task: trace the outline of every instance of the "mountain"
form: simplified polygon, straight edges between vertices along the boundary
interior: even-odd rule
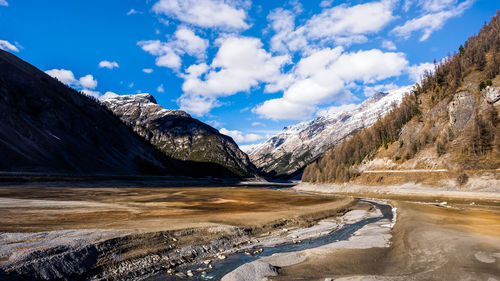
[[[232,175],[231,172],[219,165],[213,165],[209,167],[188,161],[180,161],[166,156],[137,134],[97,101],[72,89],[10,53],[0,50],[0,173],[33,173],[77,175],[142,175],[146,174],[165,175],[205,175],[209,173],[216,175]]]
[[[122,95],[104,98],[102,102],[117,116],[136,131],[140,135],[150,142],[167,155],[176,159],[219,164],[240,177],[250,177],[257,175],[257,170],[245,153],[241,151],[233,139],[220,133],[214,128],[192,117],[184,111],[166,109],[158,105],[154,97],[148,94],[139,94],[135,95]]]
[[[250,158],[255,165],[265,173],[273,177],[292,178],[300,175],[304,167],[323,154],[330,148],[335,146],[354,133],[367,126],[371,125],[381,116],[385,114],[401,101],[404,95],[411,90],[411,85],[385,93],[379,93],[375,94],[357,106],[350,110],[331,113],[319,116],[310,121],[304,122],[284,128],[280,133],[264,142],[253,146],[247,152]]]
[[[443,185],[455,173],[457,183],[464,184],[468,176],[466,172],[474,174],[491,173],[484,177],[495,177],[494,173],[500,166],[500,27],[500,10],[488,25],[483,26],[478,34],[469,38],[466,43],[458,48],[458,52],[442,60],[431,73],[426,73],[423,79],[395,110],[378,121],[372,126],[361,131],[328,152],[321,158],[311,164],[305,169],[302,180],[308,182],[341,182],[356,181],[363,184],[380,184],[410,181],[415,182],[434,180],[433,184]],[[410,174],[398,177],[385,174],[373,174],[368,170],[415,170],[439,169],[444,172],[440,174]]]

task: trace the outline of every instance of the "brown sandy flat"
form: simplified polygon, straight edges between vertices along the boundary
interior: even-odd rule
[[[286,218],[291,218],[350,206],[354,200],[349,198],[330,198],[312,195],[298,194],[262,188],[232,188],[228,187],[212,188],[30,188],[0,188],[0,232],[33,232],[64,229],[99,228],[114,229],[132,229],[145,232],[224,224],[242,226],[255,226]]]

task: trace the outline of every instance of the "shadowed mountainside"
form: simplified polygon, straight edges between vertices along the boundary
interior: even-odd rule
[[[169,158],[137,134],[99,102],[72,89],[10,53],[0,50],[0,172],[96,175],[139,175],[144,174],[198,176],[236,176],[231,172],[218,164],[183,161]]]

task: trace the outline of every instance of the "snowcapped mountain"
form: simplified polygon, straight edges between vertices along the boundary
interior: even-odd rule
[[[251,177],[257,175],[257,170],[245,153],[240,150],[232,138],[222,134],[214,128],[192,117],[185,111],[166,109],[157,104],[156,100],[149,94],[138,94],[134,95],[120,95],[104,96],[100,101],[123,121],[129,125],[140,135],[153,144],[167,155],[175,159],[220,165],[239,177]]]
[[[389,112],[394,104],[399,104],[406,93],[410,92],[413,86],[407,86],[384,93],[381,92],[373,95],[362,103],[349,110],[324,114],[309,121],[303,122],[290,126],[284,128],[281,132],[262,143],[251,146],[247,151],[252,162],[262,171],[270,176],[289,178],[301,173],[304,167],[319,156],[321,156],[329,148],[337,145],[352,134],[363,128],[371,125],[380,117]]]

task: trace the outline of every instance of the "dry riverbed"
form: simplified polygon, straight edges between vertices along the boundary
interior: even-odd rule
[[[293,193],[261,188],[197,187],[175,188],[110,188],[67,188],[55,187],[34,188],[22,187],[0,187],[0,278],[18,278],[29,276],[41,279],[51,279],[64,277],[104,279],[111,276],[127,279],[141,278],[159,271],[175,270],[189,264],[222,258],[234,252],[275,243],[292,242],[295,236],[305,237],[325,231],[325,222],[307,232],[294,234],[287,237],[283,233],[283,229],[294,229],[314,226],[318,221],[343,214],[356,206],[357,200],[344,197],[328,197]],[[261,242],[255,238],[265,234],[270,237]]]

